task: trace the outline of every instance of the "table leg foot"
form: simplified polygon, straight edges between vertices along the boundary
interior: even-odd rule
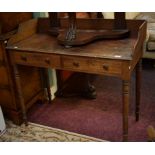
[[[123,142],[128,142],[128,134],[123,134]]]

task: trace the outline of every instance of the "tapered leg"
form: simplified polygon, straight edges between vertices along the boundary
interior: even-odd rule
[[[26,108],[23,95],[21,85],[20,79],[20,75],[18,69],[18,67],[15,63],[13,66],[13,72],[15,79],[14,77],[15,81],[15,85],[17,90],[16,89],[17,93],[17,97],[21,107],[23,120],[26,126],[28,125],[27,117],[26,112]]]
[[[137,63],[136,68],[136,104],[135,117],[137,122],[139,119],[139,111],[140,107],[139,109],[140,103],[140,97],[141,83],[141,60]]]
[[[122,92],[123,92],[122,96],[123,104],[123,141],[128,141],[128,118],[129,104],[129,94],[130,86],[130,82],[128,81],[123,80],[123,85],[122,90],[123,88]]]
[[[49,101],[50,104],[52,100],[51,97],[51,95],[50,82],[48,70],[49,69],[43,68],[44,74],[44,76],[45,80],[44,78],[45,82],[45,86],[47,90],[48,97]]]

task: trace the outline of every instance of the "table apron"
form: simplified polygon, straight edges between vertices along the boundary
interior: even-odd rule
[[[20,52],[16,51],[18,52],[13,52],[12,51],[11,56],[13,63],[21,65],[31,66],[49,68],[64,70],[67,70],[72,71],[89,73],[96,74],[107,75],[111,76],[122,77],[123,69],[124,69],[123,65],[124,61],[120,60],[107,59],[103,58],[89,57],[73,56],[67,55],[49,54],[21,52],[20,50]]]

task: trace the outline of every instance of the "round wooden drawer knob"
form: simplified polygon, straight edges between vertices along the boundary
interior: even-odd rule
[[[21,58],[23,61],[27,61],[27,57],[24,55],[22,55]]]
[[[46,60],[45,58],[45,62],[48,64],[50,64],[50,61],[48,57]]]
[[[109,69],[109,65],[105,64],[102,66],[104,70],[108,71]]]
[[[73,62],[73,66],[78,67],[79,67],[79,63],[77,62]]]

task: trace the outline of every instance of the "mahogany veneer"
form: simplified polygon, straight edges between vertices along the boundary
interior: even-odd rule
[[[27,118],[25,102],[22,88],[21,83],[21,75],[19,71],[19,66],[23,65],[26,66],[35,66],[43,68],[53,68],[63,70],[67,70],[87,73],[100,74],[111,76],[116,76],[122,80],[122,101],[123,109],[122,113],[123,135],[123,140],[127,142],[128,136],[128,117],[130,89],[130,80],[132,72],[136,69],[136,105],[135,116],[137,122],[139,119],[140,89],[140,62],[143,52],[143,45],[145,40],[146,34],[146,22],[138,20],[126,20],[127,27],[130,31],[130,35],[127,39],[109,40],[103,40],[97,41],[87,45],[69,48],[65,48],[65,47],[58,44],[57,39],[49,34],[50,26],[50,20],[45,18],[40,18],[37,20],[31,20],[24,24],[20,25],[17,34],[12,37],[9,41],[7,48],[7,53],[10,59],[11,64],[13,68],[13,73],[12,75],[15,79],[15,84],[17,88],[17,93],[18,97],[22,110],[23,119],[27,125]],[[114,20],[95,19],[77,19],[77,28],[82,30],[93,29],[113,29]],[[60,22],[62,29],[68,25],[68,20],[63,18]]]

